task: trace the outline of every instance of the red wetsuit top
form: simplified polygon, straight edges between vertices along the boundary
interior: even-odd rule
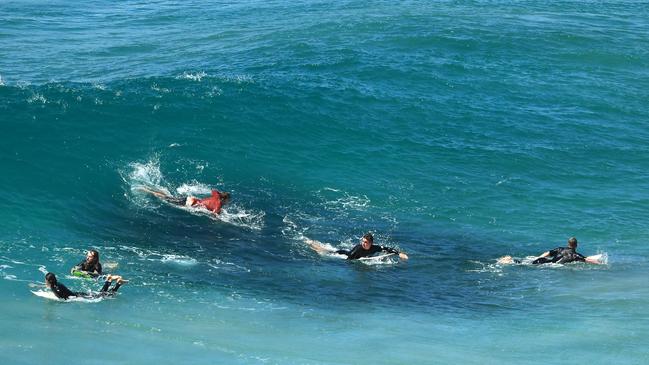
[[[201,205],[205,207],[209,210],[217,214],[219,214],[221,211],[222,204],[219,192],[216,190],[212,190],[212,195],[207,198],[197,200],[193,205]]]

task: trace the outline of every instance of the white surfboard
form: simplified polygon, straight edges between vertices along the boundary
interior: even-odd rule
[[[30,291],[35,295],[39,297],[51,300],[63,302],[79,302],[94,303],[102,301],[104,299],[101,297],[96,298],[74,297],[75,296],[70,297],[66,300],[58,298],[52,291],[46,290],[38,290],[36,291]]]
[[[51,300],[62,301],[64,300],[59,298],[51,291],[40,290],[36,291],[31,291],[34,295]]]

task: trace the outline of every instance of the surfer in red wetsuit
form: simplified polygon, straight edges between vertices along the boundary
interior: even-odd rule
[[[201,206],[217,215],[221,213],[222,209],[222,206],[228,202],[230,198],[230,193],[226,192],[220,192],[217,190],[213,189],[210,196],[202,199],[194,196],[172,196],[163,192],[151,190],[144,188],[140,188],[140,189],[172,204],[182,206],[192,207]]]
[[[191,196],[187,197],[185,204],[189,203],[190,206],[202,206],[216,214],[220,214],[223,206],[229,199],[231,195],[227,192],[220,192],[216,190],[212,190],[210,197],[201,199]]]

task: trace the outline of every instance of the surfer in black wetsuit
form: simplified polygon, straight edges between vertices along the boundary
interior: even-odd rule
[[[108,275],[104,284],[99,293],[74,292],[70,290],[64,285],[58,282],[56,276],[52,273],[46,273],[45,280],[46,286],[52,290],[56,297],[66,300],[72,297],[82,297],[91,299],[114,295],[122,284],[128,282],[120,277],[122,276]],[[113,280],[117,283],[111,288],[110,287]]]
[[[99,261],[99,255],[98,251],[93,249],[88,251],[85,259],[71,269],[72,275],[76,271],[80,271],[94,278],[102,275],[102,266]]]
[[[407,255],[393,248],[376,245],[373,244],[373,235],[370,233],[366,233],[361,239],[361,243],[356,245],[350,250],[346,250],[342,249],[334,251],[333,253],[346,255],[348,260],[353,260],[365,257],[368,257],[380,252],[384,252],[398,254],[401,259],[405,260],[409,259]],[[332,252],[324,247],[316,241],[311,240],[307,240],[313,249],[319,252]]]
[[[563,264],[573,262],[586,262],[587,258],[581,254],[576,252],[577,244],[577,240],[575,237],[571,237],[568,241],[568,247],[558,247],[552,250],[545,252],[533,261],[532,264],[541,264],[552,263]]]
[[[564,264],[572,262],[585,262],[593,264],[605,264],[605,261],[602,261],[602,254],[595,255],[586,257],[581,254],[576,252],[577,244],[577,240],[575,237],[571,237],[568,241],[568,247],[558,247],[552,250],[548,251],[537,257],[532,257],[533,261],[531,263],[537,265],[551,263]],[[497,264],[530,264],[530,258],[524,260],[507,255],[497,259]]]

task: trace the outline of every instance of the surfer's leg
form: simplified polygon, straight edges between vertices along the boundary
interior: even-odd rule
[[[128,281],[123,279],[121,276],[115,275],[108,275],[106,280],[101,290],[100,291],[101,293],[110,294],[115,293],[121,286],[122,285],[128,282]],[[110,288],[110,286],[113,280],[117,281],[113,288]]]
[[[115,293],[119,289],[122,284],[119,280],[109,292],[111,293]]]
[[[504,256],[498,259],[497,262],[499,264],[509,264],[514,263],[514,260],[512,256],[506,255],[508,256]]]
[[[104,293],[107,292],[111,284],[110,274],[108,276],[102,287],[100,291],[100,293]]]
[[[165,196],[160,198],[170,203],[175,205],[184,206],[186,205],[187,196],[180,196],[176,197],[172,196]]]
[[[145,187],[140,187],[137,189],[145,192],[157,196],[155,197],[164,198],[168,196],[168,195],[162,192],[149,189]]]
[[[307,238],[305,238],[304,241],[306,243],[315,251],[319,253],[323,253],[330,252],[330,250],[323,246],[321,242]]]
[[[547,257],[541,257],[536,259],[531,263],[535,265],[542,264],[551,263],[552,261],[552,259],[548,259]]]
[[[159,198],[160,199],[172,204],[182,206],[186,205],[187,199],[188,197],[184,195],[178,196],[173,196],[168,194],[164,192],[151,190],[146,188],[140,188],[140,190],[144,191],[153,195]]]

